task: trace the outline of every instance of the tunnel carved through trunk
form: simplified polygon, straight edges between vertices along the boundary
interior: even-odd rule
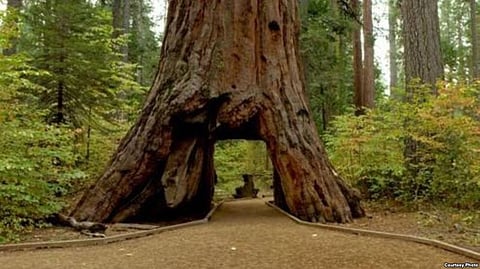
[[[154,216],[160,217],[180,212],[187,215],[201,214],[209,210],[213,196],[214,182],[214,166],[213,162],[214,144],[218,140],[239,138],[263,140],[266,144],[275,174],[275,198],[278,204],[296,216],[309,221],[347,222],[364,214],[358,194],[341,179],[330,163],[320,140],[308,106],[298,46],[299,18],[296,0],[210,0],[200,1],[170,0],[167,24],[158,72],[138,120],[124,138],[102,176],[88,189],[70,214],[77,219],[102,222],[117,222],[132,219],[145,219]]]

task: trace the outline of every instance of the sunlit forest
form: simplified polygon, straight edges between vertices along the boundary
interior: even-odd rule
[[[299,44],[304,68],[305,86],[312,116],[334,167],[347,183],[359,190],[365,202],[388,207],[394,205],[410,212],[434,208],[458,214],[456,221],[466,226],[478,225],[480,201],[480,74],[478,8],[475,1],[446,0],[432,1],[437,14],[428,17],[427,23],[437,25],[421,49],[412,47],[417,30],[411,17],[417,7],[405,0],[401,7],[397,1],[362,1],[311,0],[299,2],[301,21]],[[0,14],[0,168],[0,243],[18,240],[21,234],[34,228],[49,226],[48,219],[53,213],[64,211],[77,201],[80,194],[101,175],[125,134],[135,123],[158,70],[158,64],[164,33],[158,29],[166,14],[156,14],[159,3],[146,0],[59,1],[55,0],[7,0]],[[242,183],[242,174],[252,174],[262,195],[272,195],[272,167],[264,141],[224,140],[215,144],[216,194],[218,198],[230,197]],[[388,34],[388,42],[384,57],[389,59],[389,65],[377,61],[374,45],[379,32]],[[380,18],[372,16],[372,9],[385,9]],[[478,243],[480,239],[477,234],[470,239]]]

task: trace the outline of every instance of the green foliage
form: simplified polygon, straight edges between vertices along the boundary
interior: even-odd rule
[[[0,13],[0,33],[1,31],[0,40],[0,48],[3,50],[11,47],[11,41],[19,36],[19,29],[17,21],[18,21],[19,17],[18,11],[10,9],[7,11]]]
[[[396,189],[391,190],[388,186],[396,183],[404,174],[402,145],[402,136],[403,134],[399,128],[402,124],[401,119],[396,114],[396,109],[389,109],[385,109],[370,111],[365,115],[354,117],[350,115],[344,115],[337,117],[332,124],[332,130],[324,136],[331,158],[336,168],[346,180],[354,183],[360,188],[362,192],[367,193],[373,198],[377,198],[380,196],[395,197],[395,193]],[[389,111],[387,114],[383,110]]]
[[[352,100],[352,94],[353,90],[352,81],[353,72],[351,68],[350,59],[351,52],[347,46],[350,41],[349,33],[354,22],[339,13],[339,8],[329,0],[313,0],[308,2],[308,6],[306,6],[302,20],[302,31],[300,39],[301,50],[304,60],[306,75],[306,85],[313,115],[320,131],[325,130],[331,118],[335,115],[339,115],[345,112]]]
[[[418,99],[414,102],[408,103],[392,100],[388,100],[363,116],[355,117],[348,115],[337,117],[333,124],[332,131],[325,135],[326,144],[333,162],[344,178],[354,184],[368,197],[374,199],[394,199],[407,203],[424,201],[465,208],[472,208],[480,205],[480,157],[478,153],[480,145],[480,124],[478,120],[480,109],[476,87],[444,85],[440,88],[438,97],[418,93],[430,89],[420,87],[416,88]],[[416,149],[413,155],[405,155],[405,145],[408,138],[416,142]],[[410,173],[412,169],[417,173]]]
[[[113,31],[111,24],[111,15],[102,8],[95,6],[87,1],[77,0],[67,2],[63,1],[34,1],[28,5],[25,18],[25,33],[22,37],[22,46],[30,55],[32,59],[31,65],[50,74],[47,79],[33,79],[36,83],[44,87],[43,91],[34,91],[29,93],[39,97],[41,108],[50,110],[47,120],[52,123],[67,123],[77,128],[92,124],[99,119],[111,121],[115,118],[125,118],[124,112],[119,97],[126,100],[142,100],[137,97],[145,92],[135,81],[135,65],[127,64],[121,61],[121,57],[113,49],[128,41],[124,37],[112,39]]]
[[[154,25],[151,18],[149,16],[152,10],[151,3],[148,1],[142,0],[132,1],[132,25],[130,30],[128,47],[129,59],[137,64],[137,81],[142,85],[150,86],[156,73],[158,64],[158,57],[160,50],[159,45],[159,41],[156,35],[153,31]]]
[[[468,79],[468,72],[471,53],[470,54],[471,44],[470,15],[469,13],[470,9],[468,1],[456,0],[444,0],[439,1],[441,41],[442,56],[445,66],[445,75],[447,80],[452,81],[464,80]]]
[[[2,135],[0,142],[1,151],[0,156],[0,204],[2,204],[0,211],[1,226],[11,232],[18,231],[33,224],[44,217],[59,210],[63,203],[57,198],[66,194],[72,186],[76,180],[83,180],[87,175],[80,170],[75,168],[75,163],[79,157],[71,151],[73,133],[65,128],[56,128],[40,123],[36,117],[41,118],[42,114],[17,105],[17,106],[7,111],[1,111],[3,119],[0,123],[0,131]]]
[[[221,141],[216,144],[214,160],[218,183],[217,184],[216,191],[229,195],[235,193],[235,188],[243,185],[242,174],[250,174],[254,175],[255,185],[261,189],[268,190],[271,184],[272,174],[272,170],[270,162],[268,158],[264,142],[258,141],[247,141],[243,140],[233,141],[227,140],[229,141]]]
[[[20,33],[23,40],[31,40],[35,46],[20,45],[20,52],[9,56],[0,55],[0,143],[0,236],[0,241],[16,240],[18,233],[43,224],[43,220],[53,213],[59,212],[71,199],[72,194],[87,184],[88,180],[99,174],[108,160],[121,134],[128,128],[128,120],[137,114],[144,90],[135,82],[133,71],[135,66],[119,62],[110,48],[112,42],[109,15],[80,1],[75,1],[72,5],[51,7],[51,18],[31,18],[23,19],[16,14],[1,14],[3,22],[9,22],[13,25],[0,24],[0,48],[9,48],[11,40],[17,40]],[[50,125],[54,101],[50,97],[56,94],[59,80],[64,82],[64,110],[67,120],[59,124]],[[66,19],[70,35],[58,38],[56,19]],[[36,10],[43,17],[46,13],[39,8],[46,2],[32,2],[29,6],[32,15]],[[92,19],[91,24],[76,22],[74,16],[78,16],[77,20]],[[128,98],[128,102],[119,103],[118,95]],[[68,8],[85,9],[76,14]],[[53,16],[54,12],[67,12],[61,16]],[[15,23],[24,26],[18,28]],[[63,67],[65,72],[58,72]]]
[[[76,129],[76,152],[83,157],[80,163],[79,161],[79,166],[89,177],[89,179],[81,184],[74,184],[76,189],[72,191],[80,190],[84,187],[88,187],[89,184],[93,183],[92,181],[99,177],[115,151],[120,141],[127,131],[130,126],[130,123],[121,123],[123,124],[118,124],[107,132],[101,130],[93,129],[90,130],[90,138],[88,135],[88,129]]]
[[[71,193],[86,185],[88,177],[99,173],[110,156],[116,144],[120,132],[112,132],[108,135],[95,131],[90,139],[90,152],[89,162],[85,162],[84,151],[86,145],[79,138],[82,134],[82,129],[73,129],[66,125],[48,125],[44,120],[49,110],[40,110],[28,103],[36,99],[31,96],[27,99],[24,94],[14,87],[16,84],[5,84],[1,82],[13,80],[19,82],[23,81],[19,77],[24,71],[10,71],[7,76],[0,76],[9,79],[5,80],[0,79],[0,88],[11,90],[3,92],[0,102],[0,152],[0,223],[0,241],[15,239],[18,233],[34,226],[42,225],[42,220],[53,213],[58,212],[66,204]],[[0,56],[0,67],[6,60],[10,63],[18,63],[17,67],[23,67],[27,64],[22,62],[22,55],[14,55],[7,58]],[[22,89],[29,85],[36,87],[32,82],[18,84]]]
[[[78,170],[72,169],[76,159],[75,155],[71,153],[70,132],[63,128],[53,128],[42,123],[43,112],[33,110],[27,105],[21,103],[21,99],[27,99],[16,90],[20,87],[42,88],[21,77],[25,74],[32,74],[36,72],[25,63],[25,56],[19,54],[10,57],[0,56],[0,68],[1,72],[0,81],[0,87],[3,91],[0,97],[0,146],[0,202],[0,239],[9,239],[17,232],[32,225],[35,221],[60,209],[62,202],[55,198],[66,193],[71,185],[69,181],[84,178],[85,174]]]

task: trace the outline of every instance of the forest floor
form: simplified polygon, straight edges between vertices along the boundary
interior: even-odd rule
[[[473,212],[468,213],[451,209],[443,209],[433,208],[418,210],[408,209],[402,206],[394,205],[390,203],[366,202],[364,205],[366,209],[368,218],[357,219],[352,223],[341,225],[343,226],[371,230],[418,236],[442,241],[479,252],[480,252],[480,218],[472,218]],[[85,239],[89,237],[70,228],[66,227],[52,227],[48,228],[38,228],[28,233],[23,234],[19,239],[20,242],[34,242],[79,239]],[[137,231],[139,229],[121,227],[108,228],[105,235],[109,236]],[[177,221],[173,222],[154,223],[158,226],[164,226],[180,223]],[[475,213],[480,216],[480,212]]]
[[[469,249],[480,252],[480,215],[480,211],[476,212],[470,212],[457,210],[449,208],[439,208],[427,207],[419,209],[410,209],[389,203],[367,202],[365,206],[368,218],[356,219],[353,223],[343,224],[343,226],[371,230],[411,235],[438,240]]]
[[[443,268],[445,262],[480,262],[436,248],[410,242],[353,235],[330,231],[296,224],[273,209],[265,205],[263,198],[226,203],[215,213],[208,224],[189,227],[143,238],[101,246],[0,253],[0,268],[46,268],[50,269],[61,268],[175,268],[289,268],[372,268]],[[377,218],[374,214],[372,220]]]

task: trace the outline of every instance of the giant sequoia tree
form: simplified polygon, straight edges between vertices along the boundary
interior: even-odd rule
[[[364,215],[357,193],[340,178],[328,160],[320,141],[305,97],[303,76],[297,41],[299,28],[297,0],[206,0],[202,1],[184,0],[171,0],[169,8],[167,25],[158,72],[139,118],[125,137],[104,173],[84,195],[72,212],[75,219],[105,222],[114,222],[180,213],[191,215],[205,212],[210,208],[214,185],[214,166],[213,159],[214,143],[219,140],[240,138],[265,140],[273,165],[276,203],[305,220],[346,222]]]

